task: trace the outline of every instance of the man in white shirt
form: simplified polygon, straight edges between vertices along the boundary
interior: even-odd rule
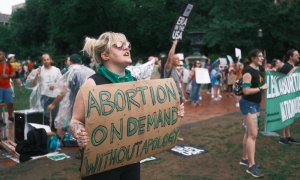
[[[41,96],[40,101],[42,108],[43,106],[44,114],[44,120],[47,125],[48,121],[50,124],[50,117],[51,119],[51,123],[50,125],[53,130],[54,128],[53,120],[55,119],[59,108],[59,105],[50,112],[48,110],[48,105],[52,103],[58,94],[54,91],[55,89],[55,84],[62,75],[61,74],[60,70],[56,67],[51,65],[52,63],[52,59],[49,54],[43,54],[42,56],[42,60],[43,66],[39,68],[36,72],[32,81],[32,86],[34,87],[38,85],[39,87]]]

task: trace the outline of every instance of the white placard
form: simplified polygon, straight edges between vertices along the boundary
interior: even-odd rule
[[[197,155],[207,152],[203,149],[202,149],[190,146],[182,145],[176,145],[175,147],[170,150],[180,155],[186,156],[190,156]]]
[[[211,83],[209,74],[208,69],[204,68],[196,68],[195,71],[196,82],[199,84],[207,84]]]
[[[176,55],[178,56],[179,60],[182,60],[180,61],[184,60],[184,54],[182,53],[177,53]]]
[[[229,55],[226,56],[229,61],[230,66],[232,64],[234,64],[234,62],[231,56]]]
[[[242,57],[241,49],[237,48],[235,48],[235,56],[239,59],[243,58]]]

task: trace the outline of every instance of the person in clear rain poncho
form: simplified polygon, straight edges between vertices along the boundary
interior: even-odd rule
[[[86,80],[88,78],[95,73],[93,70],[81,64],[81,58],[78,54],[74,54],[70,56],[70,60],[71,64],[67,71],[58,81],[56,90],[58,95],[52,103],[48,107],[49,112],[56,107],[59,103],[59,111],[54,121],[55,128],[57,129],[57,134],[63,139],[64,130],[66,130],[70,122],[73,109],[73,105],[77,94],[81,86]]]

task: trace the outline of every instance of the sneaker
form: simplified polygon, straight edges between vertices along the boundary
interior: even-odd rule
[[[290,137],[288,138],[287,139],[288,143],[293,144],[300,144],[300,142],[298,141],[297,141],[291,137]]]
[[[222,98],[222,94],[221,96],[219,93],[218,98]]]
[[[222,99],[218,97],[216,97],[215,96],[214,101],[220,101]]]
[[[247,159],[245,160],[241,159],[239,163],[241,165],[248,166],[249,164]]]
[[[262,177],[264,176],[261,172],[256,165],[254,165],[250,167],[245,171],[250,174],[254,177],[259,177],[257,178]]]
[[[280,138],[279,143],[280,144],[287,145],[291,145],[291,144],[287,138]]]

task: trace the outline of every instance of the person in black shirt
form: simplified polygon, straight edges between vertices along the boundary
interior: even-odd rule
[[[284,66],[284,62],[282,60],[278,59],[273,59],[271,65],[272,65],[272,69],[269,71],[277,71],[283,67]]]
[[[265,84],[263,79],[262,72],[259,67],[262,66],[264,58],[262,53],[259,49],[255,49],[249,52],[248,59],[249,65],[245,67],[242,73],[243,75],[243,95],[240,101],[240,109],[241,113],[245,116],[244,121],[245,132],[243,140],[243,151],[242,158],[240,162],[241,166],[242,165],[248,166],[248,169],[245,171],[255,177],[263,177],[263,175],[256,165],[255,162],[255,149],[256,139],[258,132],[258,118],[260,110],[260,105],[262,93],[263,90],[267,89],[267,84]]]
[[[291,49],[287,51],[286,57],[286,61],[287,61],[283,66],[282,68],[278,69],[278,72],[285,74],[289,74],[294,68],[296,63],[299,62],[299,55],[298,51],[294,49]],[[290,126],[287,126],[281,129],[281,136],[279,142],[279,143],[284,145],[295,144],[300,144],[300,142],[296,140],[291,137],[290,128]]]
[[[83,50],[98,63],[101,64],[96,73],[87,80],[83,86],[94,86],[104,84],[111,84],[118,83],[131,82],[136,80],[126,68],[126,67],[132,63],[131,55],[130,50],[131,50],[131,46],[127,39],[125,35],[121,33],[107,32],[100,35],[99,39],[86,38],[85,43]],[[91,135],[87,134],[85,127],[86,122],[85,115],[84,98],[82,93],[79,89],[74,104],[72,118],[70,125],[70,128],[80,148],[83,149],[87,146]],[[130,165],[126,165],[121,167],[103,172],[97,173],[93,175],[82,177],[82,179],[86,179],[123,180],[140,180],[140,162],[135,163]],[[184,107],[180,105],[180,109],[177,115],[181,117],[184,115]],[[98,121],[103,121],[100,116]]]
[[[88,36],[85,40],[85,44],[83,50],[98,63],[102,65],[98,68],[97,73],[92,76],[85,82],[83,86],[92,86],[104,84],[117,83],[128,82],[135,81],[135,78],[131,75],[130,71],[126,70],[125,68],[132,63],[131,55],[130,50],[131,50],[131,46],[124,34],[111,32],[107,32],[100,35],[99,39],[88,38]],[[80,90],[77,94],[74,104],[72,117],[70,125],[71,130],[74,136],[77,140],[79,146],[83,151],[88,143],[90,138],[86,131],[85,126],[86,119],[85,118],[85,111],[84,104],[83,95]],[[90,180],[95,179],[124,180],[129,179],[136,180],[140,180],[140,163],[138,162],[133,164],[106,171],[101,173],[96,174],[84,177],[81,178]]]

